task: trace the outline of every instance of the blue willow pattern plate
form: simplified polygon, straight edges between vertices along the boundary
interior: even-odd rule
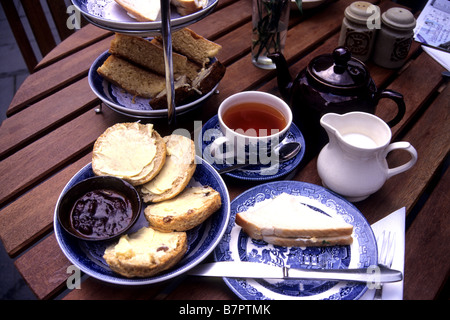
[[[216,261],[248,261],[256,263],[263,263],[279,266],[286,266],[309,269],[339,269],[368,267],[377,264],[377,250],[375,238],[372,229],[364,217],[351,203],[323,187],[298,181],[277,181],[263,184],[248,190],[233,200],[231,204],[231,217],[225,235],[214,251],[214,257]],[[312,247],[287,247],[275,246],[264,241],[251,239],[235,222],[235,217],[238,212],[246,211],[257,203],[274,197],[282,193],[286,193],[297,196],[300,203],[306,204],[311,208],[324,214],[344,220],[354,226],[352,246]],[[244,279],[234,278],[223,278],[226,283],[234,293],[242,299],[251,300],[274,299],[316,299],[351,300],[360,298],[367,289],[366,283],[311,280]]]
[[[162,27],[160,20],[144,22],[140,22],[136,20],[131,16],[119,5],[113,0],[72,0],[72,2],[88,21],[97,26],[112,31],[138,35],[146,35],[160,33]],[[207,15],[214,9],[219,0],[209,0],[206,7],[198,11],[188,15],[182,16],[173,8],[170,15],[171,25],[173,29],[185,26],[195,22]]]
[[[199,263],[210,254],[221,239],[228,224],[230,212],[230,200],[226,186],[221,178],[209,164],[196,157],[197,167],[190,184],[208,185],[220,193],[222,201],[222,207],[203,223],[187,232],[188,240],[188,250],[180,262],[174,267],[152,277],[142,278],[126,278],[112,271],[102,257],[106,247],[115,241],[97,242],[90,242],[77,239],[73,237],[64,230],[59,223],[55,211],[54,222],[54,228],[57,241],[63,252],[69,260],[83,272],[93,277],[106,282],[124,285],[139,285],[155,283],[167,280],[182,274]],[[94,175],[91,164],[88,164],[77,173],[65,186],[58,201],[67,190],[77,183]],[[143,212],[145,206],[143,206],[140,217],[129,233],[135,232],[144,226],[149,226]]]
[[[240,180],[257,181],[266,181],[275,179],[286,175],[293,171],[300,163],[305,153],[305,141],[303,135],[296,125],[292,123],[291,127],[286,136],[280,143],[297,142],[301,143],[301,150],[293,159],[273,165],[270,163],[266,165],[253,165],[224,174],[226,175]],[[217,163],[216,159],[211,155],[210,146],[214,140],[222,136],[217,115],[208,120],[205,124],[199,134],[198,146],[202,151],[203,158],[216,169],[219,170],[228,166],[226,163]]]

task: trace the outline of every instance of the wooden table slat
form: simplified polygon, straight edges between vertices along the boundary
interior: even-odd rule
[[[62,124],[78,114],[87,110],[95,105],[99,105],[100,101],[90,88],[87,77],[86,77],[48,97],[28,107],[26,113],[19,113],[11,117],[5,119],[0,127],[0,159],[18,150],[38,138],[42,134]]]
[[[32,185],[46,177],[66,163],[91,148],[97,137],[101,135],[106,128],[119,121],[123,121],[119,115],[105,107],[101,114],[96,114],[92,109],[73,120],[48,134],[5,159],[0,164],[0,174],[3,182],[0,186],[0,204],[2,204],[14,197],[15,197]],[[43,162],[47,163],[45,167],[41,165]],[[78,131],[81,134],[73,134]]]
[[[105,30],[90,24],[74,33],[72,37],[63,41],[41,60],[38,64],[35,69],[37,71],[80,50],[81,49],[100,41],[105,38],[112,35],[112,32]]]
[[[20,257],[15,261],[15,265],[38,299],[46,299],[56,294],[66,287],[66,281],[69,276],[68,267],[72,265],[65,257],[58,245],[55,235],[51,234],[36,245],[32,251],[27,252],[27,254]]]
[[[26,248],[44,234],[52,229],[55,207],[60,193],[55,193],[54,190],[58,190],[62,191],[67,182],[83,167],[91,161],[91,152],[74,163],[69,167],[56,174],[41,184],[39,188],[35,188],[22,196],[16,201],[5,207],[0,213],[0,238],[7,252],[11,256],[15,256]],[[21,211],[20,215],[14,214]],[[46,198],[46,202],[41,200]]]
[[[422,300],[431,300],[439,298],[439,294],[448,280],[450,269],[450,256],[448,253],[448,244],[450,240],[450,235],[448,229],[450,222],[450,217],[448,210],[450,183],[450,171],[447,170],[422,209],[407,232],[405,238],[405,281],[404,298],[407,300],[415,300],[418,296]]]
[[[97,57],[109,47],[111,38],[107,38],[97,43],[71,55],[49,66],[34,73],[27,77],[16,93],[8,109],[7,114],[9,116],[23,109],[29,104],[33,103],[55,91],[68,85],[72,82],[86,75],[89,69]]]

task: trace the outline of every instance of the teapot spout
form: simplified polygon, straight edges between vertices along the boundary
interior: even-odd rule
[[[288,68],[287,62],[284,56],[279,52],[275,52],[268,55],[269,58],[273,61],[276,66],[277,74],[277,81],[279,90],[282,97],[286,102],[289,102],[291,97],[292,78]]]

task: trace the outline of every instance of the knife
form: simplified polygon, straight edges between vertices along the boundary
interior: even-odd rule
[[[233,261],[208,263],[196,266],[187,272],[189,275],[200,276],[220,277],[241,278],[283,279],[286,280],[304,279],[325,280],[337,280],[376,283],[396,282],[402,280],[402,272],[379,265],[367,268],[349,269],[305,269],[286,267],[281,267],[260,263]]]

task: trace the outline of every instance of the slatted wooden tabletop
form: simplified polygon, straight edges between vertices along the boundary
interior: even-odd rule
[[[173,281],[140,287],[126,287],[107,284],[90,277],[83,277],[81,289],[67,290],[66,281],[70,275],[66,270],[71,264],[58,246],[53,230],[53,215],[58,196],[65,185],[76,172],[90,162],[93,143],[104,130],[115,123],[134,120],[116,113],[104,105],[100,114],[93,111],[101,102],[90,89],[87,77],[89,67],[100,54],[108,49],[113,33],[88,24],[50,52],[18,90],[8,110],[8,117],[0,128],[0,238],[9,255],[15,259],[15,265],[38,298],[91,299],[238,299],[221,279],[185,277]],[[377,86],[398,91],[404,95],[407,111],[402,121],[392,129],[393,139],[409,141],[418,151],[419,159],[414,168],[389,180],[380,191],[356,205],[371,224],[399,208],[406,207],[407,217],[404,294],[404,299],[429,299],[448,298],[447,284],[450,262],[448,253],[449,233],[449,174],[447,169],[450,140],[450,87],[440,73],[445,69],[424,53],[418,44],[414,43],[405,66],[399,70],[384,69],[369,62],[368,67]],[[177,126],[193,131],[193,120],[205,122],[215,114],[221,101],[233,93],[249,90],[259,90],[279,95],[274,71],[258,69],[252,65],[250,55],[251,17],[251,0],[220,0],[215,10],[204,19],[190,26],[196,32],[222,45],[223,49],[217,57],[228,69],[218,88],[219,93],[213,95],[199,107],[177,118]],[[305,11],[302,15],[292,10],[285,54],[292,75],[298,74],[316,55],[332,52],[337,45],[344,10],[353,0],[338,0],[317,9]],[[321,185],[316,168],[316,157],[300,165],[291,179]],[[225,178],[231,199],[256,184]],[[387,121],[392,110],[391,102],[382,100],[376,114]],[[165,118],[152,121],[160,134],[169,134],[173,128],[169,128]],[[404,153],[396,152],[389,156],[390,165],[404,161]],[[387,1],[371,1],[378,3],[383,10],[396,4]]]

